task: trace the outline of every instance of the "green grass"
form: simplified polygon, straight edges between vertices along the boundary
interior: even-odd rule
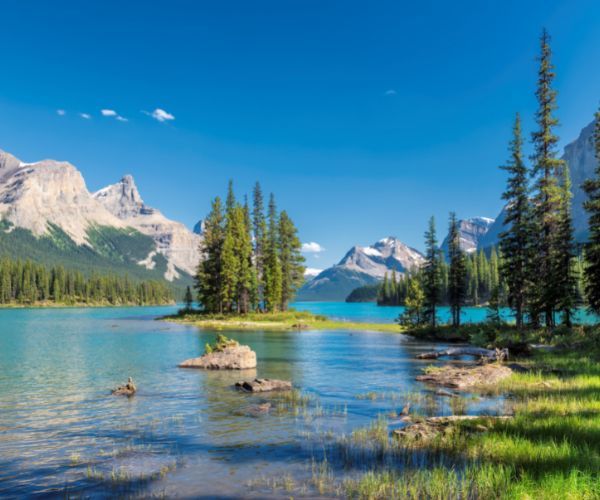
[[[265,313],[250,313],[242,315],[207,314],[196,311],[182,311],[176,315],[164,317],[165,320],[196,325],[201,328],[216,330],[245,330],[249,331],[258,330],[280,331],[299,330],[330,330],[341,329],[359,331],[372,331],[397,333],[401,331],[398,325],[389,323],[369,323],[351,322],[331,320],[321,315],[316,315],[306,311],[289,310],[285,312]]]
[[[514,400],[515,418],[490,422],[480,420],[457,423],[454,429],[429,442],[413,443],[394,442],[388,438],[386,425],[379,420],[366,429],[355,431],[345,445],[355,450],[366,446],[375,447],[381,452],[371,455],[371,460],[382,456],[383,452],[394,457],[400,468],[373,466],[367,474],[344,482],[345,494],[352,498],[392,498],[407,499],[430,498],[569,499],[600,499],[600,366],[598,354],[577,352],[539,353],[528,363],[532,372],[515,374],[495,387],[488,388],[488,393],[508,393]],[[418,451],[425,459],[422,466],[416,469],[407,448]],[[483,422],[488,429],[486,433],[477,429]]]

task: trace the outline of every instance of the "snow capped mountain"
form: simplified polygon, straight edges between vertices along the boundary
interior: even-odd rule
[[[338,264],[323,271],[303,286],[298,293],[297,300],[322,300],[339,301],[344,300],[351,291],[360,286],[377,283],[384,277],[385,273],[394,270],[400,274],[420,267],[424,261],[423,255],[416,250],[406,245],[394,237],[388,237],[380,240],[374,244],[366,247],[356,246],[349,250]]]
[[[200,258],[199,247],[201,237],[193,233],[182,224],[168,219],[157,210],[145,205],[131,176],[126,176],[118,183],[107,187],[92,195],[87,188],[82,175],[71,163],[47,160],[27,164],[0,149],[0,219],[9,225],[8,232],[18,228],[30,231],[35,237],[50,236],[53,228],[58,228],[76,245],[96,250],[98,245],[103,245],[102,252],[106,254],[114,251],[113,244],[106,241],[98,241],[98,230],[105,228],[121,231],[124,239],[150,236],[154,242],[154,249],[146,250],[144,256],[136,257],[137,264],[153,270],[156,265],[155,255],[162,255],[166,260],[165,279],[172,280],[180,277],[180,270],[192,275]],[[131,259],[141,247],[138,240],[135,249],[129,256],[118,256],[122,260]]]
[[[464,252],[469,253],[475,252],[477,249],[481,238],[485,236],[495,221],[493,219],[485,217],[472,217],[474,218],[464,219],[459,221],[459,233],[460,247]],[[442,244],[441,248],[447,256],[448,250],[448,245],[449,241],[447,235]]]
[[[156,243],[156,251],[166,257],[168,262],[167,279],[171,280],[179,277],[178,268],[193,276],[200,259],[200,248],[201,237],[191,231],[184,225],[166,218],[160,211],[144,204],[132,175],[126,175],[117,183],[106,187],[96,192],[93,196],[100,203],[111,213],[122,221],[126,226],[135,228],[142,233],[152,237]],[[153,262],[150,255],[148,262]],[[141,264],[146,265],[146,259]]]

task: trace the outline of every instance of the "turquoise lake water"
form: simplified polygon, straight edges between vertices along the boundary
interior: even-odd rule
[[[55,496],[113,497],[122,494],[137,496],[222,497],[289,497],[290,493],[266,488],[262,479],[289,476],[300,482],[310,479],[310,462],[323,459],[327,449],[323,436],[340,436],[374,421],[381,414],[397,413],[415,393],[427,395],[413,403],[417,412],[433,415],[453,413],[448,400],[413,380],[429,362],[415,360],[416,354],[433,347],[399,334],[343,331],[261,332],[233,332],[227,334],[257,351],[258,369],[245,372],[210,372],[176,368],[179,362],[201,354],[205,343],[214,341],[216,332],[154,320],[157,316],[174,312],[174,307],[144,308],[52,309],[0,309],[0,497]],[[236,381],[258,376],[290,380],[308,398],[302,408],[289,408],[275,396],[258,396],[239,393],[231,388]],[[356,321],[393,320],[399,312],[394,308],[377,308],[371,304],[331,304],[303,303],[296,307]],[[467,400],[465,412],[504,413],[502,398]],[[140,391],[132,398],[113,397],[109,390],[125,380],[132,375]],[[270,402],[274,411],[264,415],[255,412],[255,405]],[[327,456],[333,467],[339,466],[342,475],[352,473],[336,463],[335,456]],[[310,488],[293,493],[298,496],[315,494]],[[404,424],[392,419],[389,428]]]

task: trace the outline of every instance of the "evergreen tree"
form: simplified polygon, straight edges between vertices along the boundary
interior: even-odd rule
[[[264,290],[265,286],[264,279],[264,262],[265,258],[264,253],[267,243],[266,237],[267,233],[266,221],[264,211],[264,205],[263,196],[260,184],[256,182],[253,193],[252,227],[254,239],[254,256],[255,272],[257,280],[257,302],[260,308],[264,308]]]
[[[424,319],[435,329],[437,325],[437,308],[440,298],[440,290],[441,286],[440,281],[440,256],[436,234],[434,217],[430,217],[429,226],[425,234],[425,244],[426,248],[425,257],[425,262],[423,266],[423,284],[425,300],[424,303]]]
[[[266,310],[272,312],[277,310],[281,303],[282,289],[282,272],[279,251],[278,218],[274,195],[271,193],[269,203],[268,226],[266,241],[264,265],[264,300]]]
[[[556,237],[557,253],[556,264],[557,268],[555,272],[557,281],[558,307],[562,315],[563,323],[568,327],[572,326],[572,317],[577,304],[577,287],[578,277],[576,273],[576,248],[574,238],[574,230],[572,218],[571,202],[572,196],[569,169],[567,164],[563,161],[563,172],[561,182],[561,203]]]
[[[592,179],[586,180],[582,186],[587,195],[587,199],[584,203],[584,207],[588,214],[588,220],[589,236],[588,241],[585,246],[585,255],[586,259],[585,272],[585,293],[589,309],[596,314],[600,314],[600,107],[595,116],[594,141],[595,154],[597,161],[597,165]]]
[[[198,300],[205,310],[212,313],[223,313],[222,289],[223,291],[222,274],[222,259],[224,239],[224,222],[223,211],[220,198],[216,197],[212,203],[211,210],[205,222],[205,227],[201,244],[201,253],[203,257],[198,267],[195,283],[198,294]]]
[[[193,306],[193,297],[192,293],[191,288],[190,286],[187,286],[184,298],[185,310],[189,311],[192,310]]]
[[[279,217],[279,226],[278,230],[281,271],[282,280],[281,285],[281,292],[280,309],[283,311],[287,310],[288,304],[293,298],[297,290],[304,281],[304,258],[301,253],[301,243],[298,237],[296,228],[286,211],[282,211]]]
[[[417,326],[422,324],[424,320],[424,314],[423,310],[425,301],[425,296],[419,280],[415,277],[404,278],[407,283],[407,288],[405,302],[405,311],[399,316],[398,321],[401,325],[412,326]]]
[[[506,201],[505,210],[505,231],[500,233],[500,247],[503,254],[502,274],[507,286],[508,294],[508,305],[514,310],[517,328],[522,330],[524,323],[524,316],[530,277],[532,272],[530,265],[532,254],[532,245],[531,208],[528,191],[528,171],[523,159],[522,147],[523,143],[520,117],[517,113],[513,130],[513,137],[510,143],[510,158],[506,166],[500,167],[508,173],[507,188],[501,197]]]
[[[450,306],[452,319],[452,324],[455,328],[460,326],[460,321],[461,309],[464,304],[466,293],[466,266],[464,253],[460,247],[460,240],[459,225],[455,213],[451,211],[449,220],[448,253],[449,264],[448,279],[448,302]]]
[[[558,120],[552,114],[557,109],[556,100],[556,92],[552,87],[555,74],[551,58],[550,37],[545,29],[541,37],[541,53],[539,59],[538,84],[536,92],[539,107],[535,117],[539,129],[531,135],[535,151],[532,157],[533,163],[533,174],[536,178],[536,191],[533,199],[536,241],[535,248],[535,273],[533,277],[535,285],[534,316],[538,312],[543,313],[546,327],[554,327],[554,312],[558,304],[561,277],[557,274],[559,267],[557,261],[560,257],[557,247],[557,237],[562,194],[558,181],[563,162],[557,158],[556,146],[559,139],[554,133],[554,129],[558,124]]]

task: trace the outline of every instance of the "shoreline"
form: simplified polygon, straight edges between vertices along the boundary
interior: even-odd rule
[[[155,304],[119,304],[97,303],[92,304],[87,303],[62,304],[49,302],[47,303],[25,304],[0,304],[0,310],[27,309],[58,309],[63,308],[68,309],[87,308],[85,309],[98,308],[115,308],[138,307],[153,307],[174,306],[178,305],[175,302]]]

